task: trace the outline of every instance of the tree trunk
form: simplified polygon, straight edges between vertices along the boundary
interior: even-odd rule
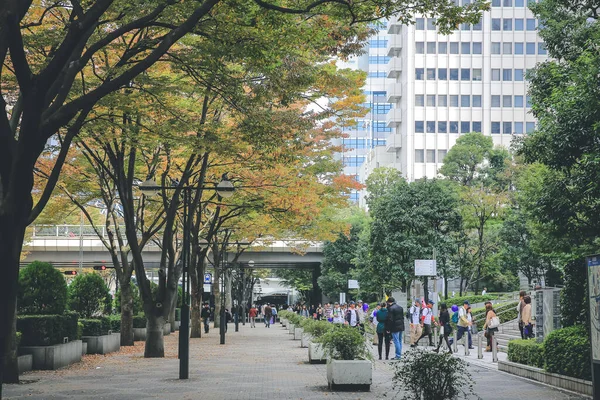
[[[173,304],[170,311],[168,320],[169,320],[170,325],[170,329],[171,333],[175,332],[175,322],[176,312],[175,310],[177,306],[177,297],[174,298]]]
[[[164,340],[163,331],[165,323],[165,318],[162,316],[157,317],[154,315],[147,316],[145,351],[143,356],[146,358],[159,358],[164,357]]]
[[[221,279],[220,274],[215,271],[214,282],[212,286],[215,304],[214,317],[214,328],[220,328],[221,303],[220,282]]]
[[[460,279],[459,292],[459,297],[462,297],[463,293],[463,286],[464,278],[461,277]]]
[[[190,338],[201,338],[201,319],[200,314],[201,302],[198,296],[193,295],[191,301],[192,299],[191,310],[191,333]]]
[[[16,334],[16,316],[13,321],[7,342],[8,346],[6,349],[6,355],[3,364],[4,368],[3,383],[19,383],[18,366],[17,341]]]
[[[226,303],[225,308],[233,312],[232,288],[232,277],[230,271],[226,276],[225,286],[226,290],[226,300],[225,298]]]
[[[120,298],[121,302],[121,328],[120,332],[121,340],[121,346],[134,346],[133,321],[133,294],[129,282],[121,284]]]
[[[444,282],[444,298],[447,299],[448,299],[448,279],[445,275],[443,278]]]

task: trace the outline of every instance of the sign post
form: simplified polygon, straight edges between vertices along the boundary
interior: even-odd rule
[[[593,389],[593,400],[600,400],[600,388],[597,387],[600,385],[600,255],[587,257],[588,294],[590,314],[589,318],[590,322],[591,361]]]
[[[434,284],[434,291],[431,296],[434,297],[434,305],[433,309],[434,315],[437,315],[437,283],[435,278],[437,277],[437,265],[435,259],[428,260],[415,260],[415,276],[430,277],[434,279],[433,286]],[[429,298],[428,289],[429,291],[428,285],[425,285],[424,290],[426,298]],[[435,257],[435,250],[434,252],[434,259]],[[424,281],[427,283],[427,280]]]

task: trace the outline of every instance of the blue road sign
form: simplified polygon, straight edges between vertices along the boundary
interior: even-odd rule
[[[210,273],[206,273],[204,276],[204,283],[207,284],[211,284],[212,282],[212,274]]]

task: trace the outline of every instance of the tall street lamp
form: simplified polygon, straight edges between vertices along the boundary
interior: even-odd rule
[[[235,188],[231,181],[227,178],[227,174],[223,174],[222,179],[216,186],[159,186],[152,179],[147,180],[139,185],[140,190],[150,192],[157,193],[161,190],[168,189],[168,190],[181,189],[183,193],[183,235],[182,258],[182,286],[183,292],[181,310],[181,320],[179,342],[179,358],[180,362],[179,373],[179,379],[189,379],[189,338],[190,334],[189,330],[190,310],[190,283],[189,276],[190,254],[190,235],[192,218],[188,215],[192,190],[214,190],[220,198],[229,198],[234,194]]]

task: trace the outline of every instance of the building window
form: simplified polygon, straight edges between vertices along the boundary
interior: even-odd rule
[[[517,55],[523,55],[524,53],[524,44],[520,42],[518,42],[514,44],[514,54]]]
[[[481,99],[481,95],[473,95],[472,98],[472,106],[475,107],[481,107],[482,105]]]
[[[482,43],[480,42],[473,42],[472,47],[472,53],[475,54],[482,54]]]
[[[459,54],[459,46],[458,42],[450,42],[450,54]]]
[[[500,31],[501,29],[501,19],[497,18],[492,18],[492,31]]]
[[[438,106],[441,107],[446,107],[447,105],[447,95],[438,95]]]
[[[452,133],[458,133],[458,121],[450,121],[449,124],[449,132]]]
[[[480,19],[478,23],[474,24],[472,29],[475,31],[481,31],[482,29],[482,20]]]
[[[501,5],[501,0],[492,0],[492,7],[500,7]]]
[[[435,150],[427,150],[426,153],[427,158],[426,161],[428,163],[435,163]]]
[[[500,107],[500,95],[492,95],[491,98],[491,107]]]
[[[530,55],[534,55],[536,54],[535,51],[536,50],[535,47],[536,43],[532,42],[527,42],[526,45],[526,54]]]
[[[386,78],[387,76],[387,72],[385,71],[370,71],[368,75],[371,78]]]
[[[547,49],[545,43],[541,42],[543,43],[538,43],[538,55],[547,55]]]
[[[512,43],[510,42],[504,42],[503,45],[503,54],[512,54]]]
[[[431,107],[435,107],[436,105],[436,96],[434,95],[427,95],[427,106]]]
[[[470,24],[466,23],[462,23],[460,27],[460,30],[463,31],[470,31]]]
[[[375,55],[377,56],[369,56],[369,64],[388,64],[391,57],[379,55]]]
[[[532,104],[531,103],[531,96],[527,95],[526,98],[526,108],[531,108]]]
[[[517,31],[523,31],[524,29],[524,19],[520,18],[516,18],[514,22],[514,30]]]
[[[482,132],[481,127],[481,121],[473,121],[472,124],[472,131],[475,132]]]
[[[461,42],[461,53],[464,54],[470,54],[471,52],[471,43],[469,42]]]
[[[510,18],[504,18],[503,21],[503,30],[506,31],[512,31],[512,19]]]
[[[438,54],[447,54],[447,42],[439,42],[438,45]]]
[[[386,133],[392,131],[392,128],[388,127],[387,126],[385,122],[381,122],[377,121],[378,122],[374,122],[373,127],[373,131],[376,132]]]
[[[424,54],[424,42],[416,42],[415,44],[415,48],[416,54]]]
[[[388,40],[386,39],[373,39],[369,41],[369,46],[372,48],[386,48],[387,46]]]
[[[466,68],[462,68],[461,71],[461,80],[468,81],[470,80],[470,69]]]
[[[470,127],[470,122],[468,121],[461,121],[461,133],[467,133],[471,132]]]
[[[503,98],[503,107],[512,107],[512,96],[510,95],[504,95]]]
[[[445,68],[439,68],[438,71],[438,79],[441,80],[447,80],[447,69]]]
[[[417,17],[415,27],[416,25],[416,30],[424,30],[425,28],[424,18],[418,18]]]
[[[492,122],[491,125],[491,133],[494,134],[500,134],[500,122]]]
[[[447,122],[445,121],[438,121],[438,133],[447,133]]]
[[[515,0],[514,3],[515,3],[515,7],[524,7],[524,1],[522,0]]]
[[[450,71],[450,80],[453,81],[458,81],[458,69],[456,68],[451,68]]]
[[[424,95],[422,94],[416,94],[415,97],[415,106],[420,106],[420,107],[424,106]]]
[[[512,122],[503,122],[503,133],[506,134],[510,134],[513,132],[512,129]]]
[[[536,29],[536,20],[532,18],[528,18],[526,21],[526,30],[529,31],[535,31]]]
[[[473,81],[481,81],[482,79],[482,73],[481,69],[477,68],[474,68],[472,71],[472,77]]]
[[[387,114],[392,107],[392,105],[391,104],[383,103],[375,103],[372,108],[373,112],[376,114]]]
[[[415,79],[418,80],[424,80],[424,69],[422,68],[416,68],[415,71]]]
[[[522,134],[523,132],[523,122],[515,122],[514,125],[514,133],[518,134]]]
[[[514,72],[514,80],[517,81],[523,81],[524,79],[524,74],[523,69],[515,69]]]
[[[415,121],[415,133],[424,133],[424,121]]]
[[[503,69],[503,81],[512,81],[512,69]]]
[[[427,30],[436,30],[436,19],[434,18],[428,18],[427,21]]]
[[[444,159],[447,154],[447,150],[438,150],[438,155],[437,153],[438,159],[438,163],[443,163]]]
[[[526,133],[532,133],[535,129],[535,123],[533,122],[526,122]]]
[[[523,101],[523,96],[521,95],[515,95],[514,98],[514,107],[518,108],[522,108],[524,104]]]
[[[500,69],[492,69],[491,72],[491,80],[494,81],[500,81]]]
[[[345,167],[357,167],[361,166],[364,162],[365,161],[365,157],[357,156],[353,157],[344,157],[343,162]]]
[[[450,107],[458,107],[458,95],[450,95]]]
[[[491,54],[501,54],[501,43],[499,42],[492,42],[491,45]]]
[[[436,78],[436,69],[434,68],[427,68],[427,80],[435,80]]]
[[[512,0],[503,0],[503,6],[506,7],[512,7]]]
[[[435,54],[436,52],[436,42],[427,42],[427,53],[430,54]]]
[[[435,125],[436,125],[435,121],[427,121],[426,124],[426,133],[435,133]]]
[[[461,107],[470,107],[470,96],[468,95],[461,95]]]
[[[415,149],[415,163],[424,163],[424,150],[422,149]]]

